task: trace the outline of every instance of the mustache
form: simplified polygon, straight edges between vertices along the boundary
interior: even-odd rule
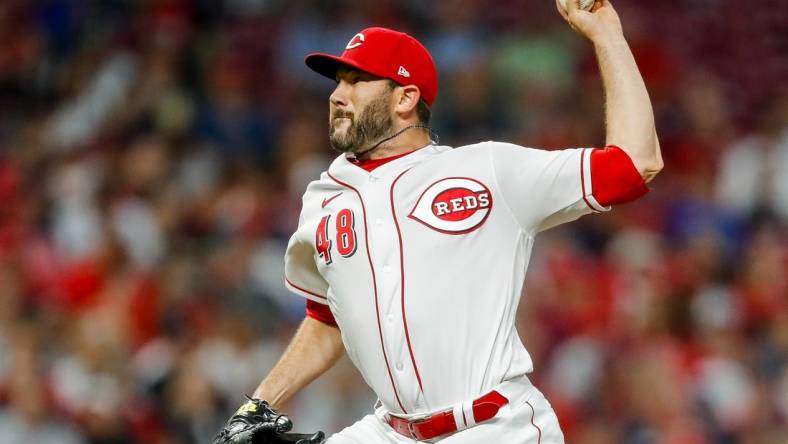
[[[353,120],[353,113],[348,111],[337,110],[332,114],[331,119],[344,118],[348,118],[352,120]]]

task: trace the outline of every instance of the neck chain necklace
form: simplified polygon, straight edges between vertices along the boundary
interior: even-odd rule
[[[406,131],[415,128],[421,128],[427,130],[431,138],[432,143],[436,144],[439,143],[439,139],[430,126],[421,124],[414,124],[405,127],[391,135],[381,140],[371,147],[363,151],[354,153],[354,157],[357,159],[371,152],[380,146],[381,144],[397,137]]]

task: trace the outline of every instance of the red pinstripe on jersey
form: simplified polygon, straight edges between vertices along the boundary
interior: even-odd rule
[[[540,428],[535,424],[534,419],[535,415],[535,411],[534,407],[529,403],[531,402],[526,401],[526,404],[531,408],[532,412],[531,419],[531,423],[536,429],[538,433],[538,439],[537,444],[541,444],[541,438],[542,432]]]
[[[402,172],[392,183],[390,190],[390,201],[392,216],[394,220],[399,242],[400,262],[401,280],[400,284],[401,292],[401,304],[402,316],[407,345],[414,370],[421,392],[424,393],[421,377],[419,373],[410,339],[405,309],[405,284],[404,261],[404,257],[402,236],[396,213],[394,203],[394,188],[398,180],[411,169],[409,169]]]
[[[285,276],[285,280],[287,284],[294,289],[312,296],[314,296],[324,300],[327,299],[326,296],[321,295],[305,289],[295,284],[286,277]]]

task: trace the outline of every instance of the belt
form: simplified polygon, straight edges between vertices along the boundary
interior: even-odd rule
[[[473,418],[468,418],[465,412],[466,410],[459,406],[460,415],[455,415],[455,409],[449,409],[435,413],[427,417],[416,420],[407,420],[386,413],[386,421],[395,431],[407,437],[420,441],[426,440],[467,428],[473,425],[493,418],[498,412],[501,407],[508,403],[508,399],[494,390],[472,401],[469,415],[472,414]],[[458,425],[455,416],[462,419],[463,423]]]

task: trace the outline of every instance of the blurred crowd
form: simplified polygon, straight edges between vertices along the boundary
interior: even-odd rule
[[[304,314],[304,300],[283,289],[283,251],[297,221],[302,192],[334,156],[327,144],[327,97],[334,85],[303,67],[303,54],[316,50],[340,52],[351,35],[370,25],[389,26],[415,34],[432,51],[442,77],[433,117],[442,144],[456,145],[492,139],[551,149],[604,144],[603,97],[592,48],[565,25],[549,0],[338,1],[294,0],[1,0],[0,5],[0,444],[204,444],[272,367]],[[556,408],[569,443],[788,444],[788,24],[788,10],[782,0],[760,0],[755,8],[730,0],[676,0],[655,2],[615,1],[653,99],[666,167],[643,200],[548,232],[539,237],[518,317],[518,329],[537,366],[532,378]],[[371,411],[375,398],[345,358],[286,407],[299,429],[335,432]]]

